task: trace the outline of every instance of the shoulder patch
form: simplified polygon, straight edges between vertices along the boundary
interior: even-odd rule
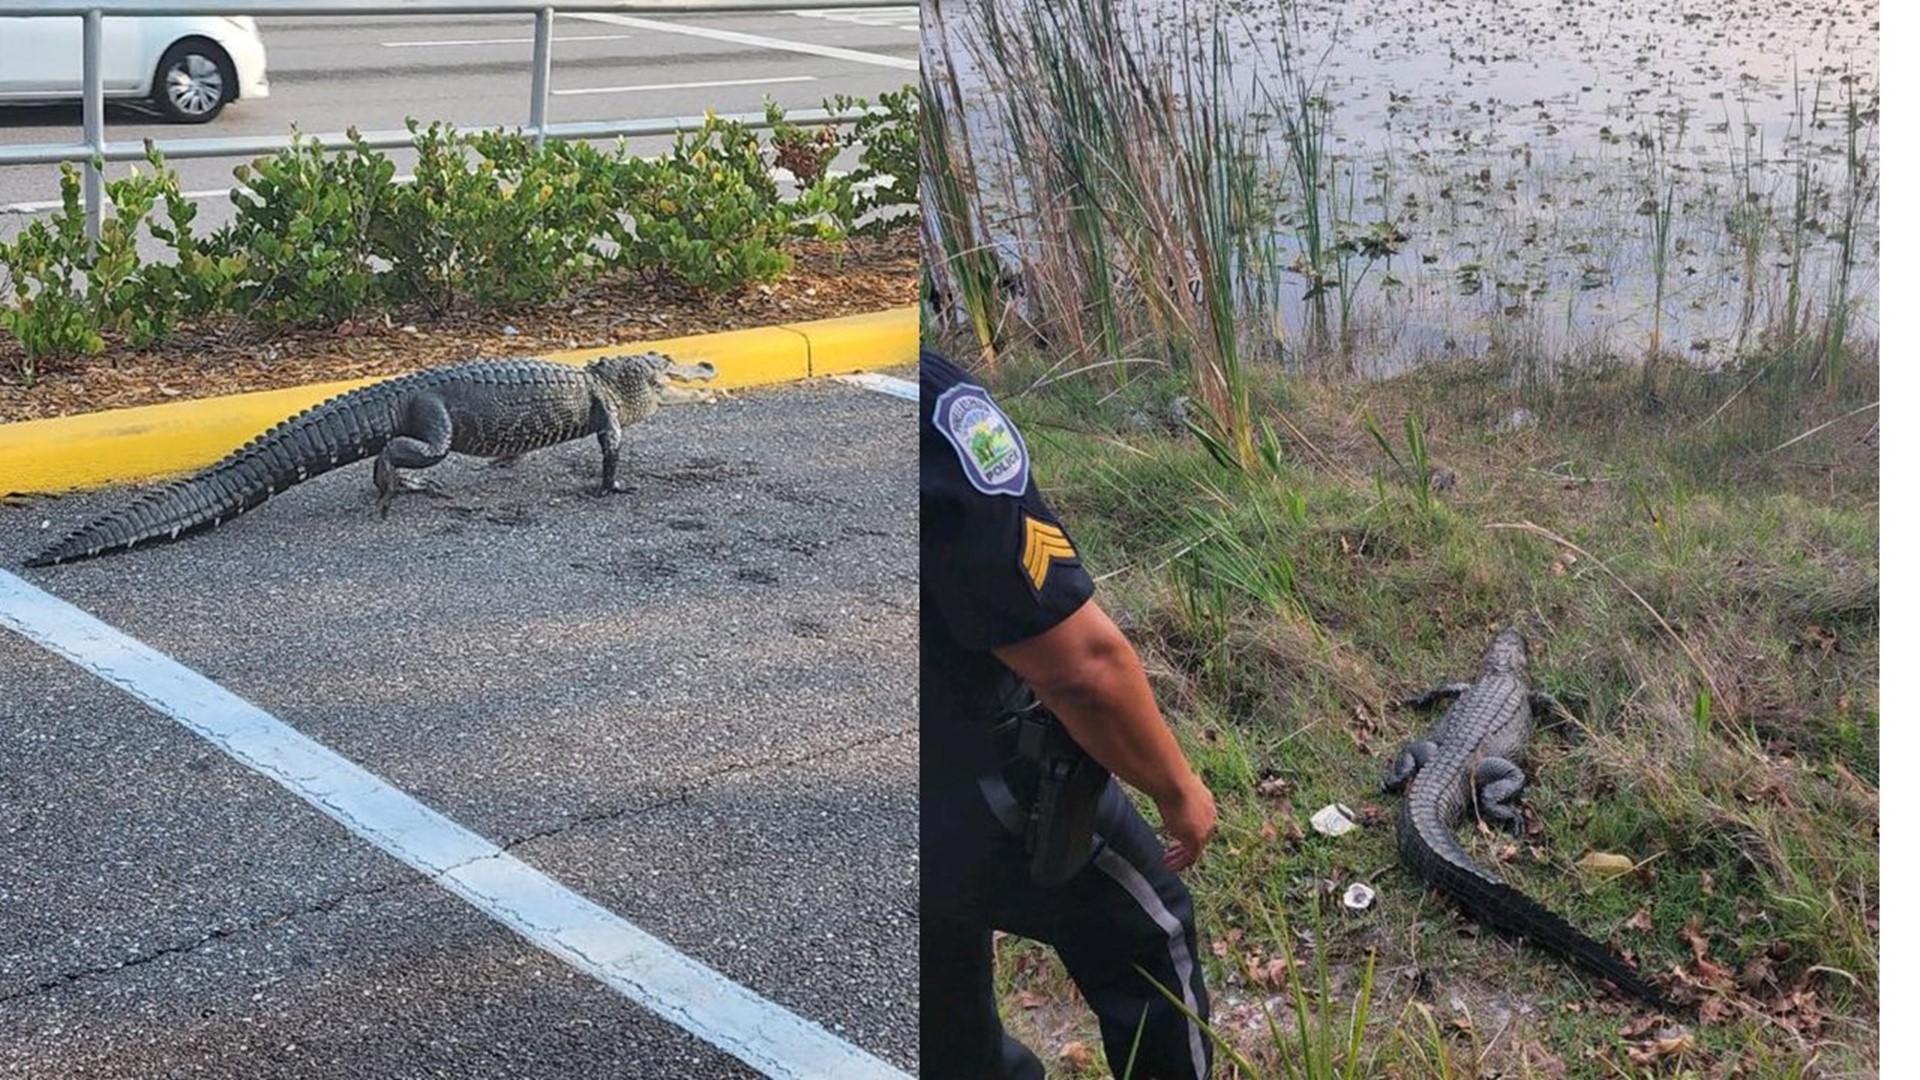
[[[954,446],[970,485],[985,494],[1024,495],[1028,487],[1029,460],[1023,437],[983,388],[963,382],[944,391],[933,405],[932,425]]]

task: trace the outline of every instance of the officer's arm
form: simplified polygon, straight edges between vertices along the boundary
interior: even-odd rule
[[[1063,621],[1034,637],[992,650],[999,659],[1029,683],[1041,700],[1056,714],[1079,745],[1114,774],[1153,799],[1175,844],[1168,852],[1168,864],[1178,869],[1190,864],[1213,833],[1215,811],[1211,794],[1189,765],[1159,711],[1138,656],[1129,641],[1096,602],[1089,600]]]

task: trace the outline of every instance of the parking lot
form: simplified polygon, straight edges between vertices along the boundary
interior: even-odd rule
[[[379,521],[364,465],[317,477],[213,533],[46,571],[12,571],[38,547],[128,496],[121,490],[0,507],[0,566],[26,584],[0,590],[0,621],[29,622],[58,646],[0,631],[0,1077],[727,1077],[760,1072],[718,1047],[731,1039],[840,1043],[878,1073],[917,1066],[917,817],[916,508],[909,403],[840,382],[748,391],[715,404],[668,410],[627,430],[623,495],[593,496],[600,455],[591,440],[533,454],[510,470],[454,460],[433,471],[442,496],[410,495]],[[292,762],[262,774],[192,729],[191,722],[232,723],[242,740],[309,740],[345,759],[347,772]],[[211,681],[210,704],[147,706],[131,696],[171,676],[123,658],[117,632]],[[388,851],[433,853],[463,831],[486,849],[425,873]],[[64,631],[41,589],[108,623],[112,631]],[[474,866],[525,867],[513,887],[460,876]],[[585,936],[566,929],[574,903],[606,914]],[[700,1010],[712,988],[767,1007]],[[411,801],[445,825],[395,824]],[[676,991],[686,970],[710,970],[716,982]],[[257,706],[265,721],[219,701],[224,692]],[[664,973],[652,988],[627,986],[638,969]]]

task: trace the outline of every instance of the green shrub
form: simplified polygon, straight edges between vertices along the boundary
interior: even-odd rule
[[[770,127],[771,165],[792,175],[800,194],[787,208],[790,228],[797,234],[831,240],[845,238],[857,213],[853,188],[847,176],[833,174],[829,167],[845,147],[837,126],[803,127],[786,122],[784,111],[769,98],[764,109]]]
[[[13,299],[12,305],[0,306],[0,325],[20,341],[23,351],[19,374],[30,385],[43,362],[99,352],[105,343],[80,285],[87,248],[78,173],[70,163],[61,165],[62,208],[46,219],[30,219],[11,243],[0,243],[0,258]]]
[[[244,253],[232,249],[230,235],[196,236],[192,226],[199,209],[197,202],[182,195],[178,174],[166,167],[158,152],[149,151],[164,216],[148,218],[148,232],[168,247],[173,260],[148,263],[143,270],[145,292],[133,301],[152,313],[166,312],[169,317],[164,328],[157,324],[144,333],[145,343],[156,342],[171,332],[173,319],[195,319],[234,308],[236,291],[250,264]]]
[[[869,110],[854,120],[850,143],[861,148],[857,165],[845,178],[852,193],[851,211],[845,220],[852,232],[866,236],[916,226],[919,201],[920,154],[919,129],[920,98],[918,85],[908,83],[896,92],[879,94],[877,107],[864,99],[838,96],[827,103],[829,109],[843,114],[859,108]]]
[[[12,244],[0,244],[0,260],[13,294],[13,304],[0,307],[0,325],[22,343],[21,376],[30,383],[43,362],[93,354],[104,348],[106,332],[122,333],[136,348],[148,345],[170,334],[178,302],[154,264],[142,262],[137,249],[142,225],[148,225],[153,205],[170,183],[177,196],[177,180],[153,155],[154,174],[135,173],[104,183],[105,212],[98,242],[87,242],[79,172],[70,162],[61,166],[61,208],[48,218],[29,221]]]
[[[369,312],[414,306],[437,315],[464,303],[482,306],[550,301],[613,267],[664,276],[703,291],[727,291],[778,278],[792,266],[783,246],[796,235],[838,239],[879,208],[910,205],[917,176],[916,91],[880,96],[884,112],[855,119],[852,137],[873,157],[847,176],[833,176],[828,166],[848,143],[835,128],[805,129],[787,123],[773,105],[770,143],[742,124],[712,117],[655,160],[557,139],[538,146],[518,132],[461,135],[449,126],[409,124],[418,161],[412,183],[394,184],[395,164],[350,130],[350,147],[334,153],[296,134],[288,148],[235,168],[234,221],[209,235],[194,232],[197,204],[181,195],[178,176],[150,146],[145,170],[106,183],[108,211],[97,243],[87,241],[78,170],[63,166],[61,209],[26,223],[11,242],[0,242],[0,328],[22,342],[22,375],[30,381],[45,361],[97,353],[111,336],[139,348],[167,339],[180,321],[225,315],[268,326],[329,326]],[[142,228],[167,249],[167,257],[146,262],[137,250]],[[771,174],[774,163],[794,174],[801,191],[786,199]],[[868,183],[884,174],[897,178],[891,188]],[[861,230],[893,226],[891,221],[868,220]],[[862,103],[838,98],[842,111]]]
[[[239,313],[250,320],[273,325],[337,325],[367,307],[377,296],[378,272],[373,262],[372,224],[393,192],[394,163],[350,130],[353,147],[330,156],[317,140],[295,139],[288,148],[234,169],[242,187],[234,190],[235,221],[216,235],[219,249],[245,259],[234,296]]]
[[[623,160],[622,207],[627,216],[619,239],[620,261],[629,268],[659,270],[699,290],[724,291],[777,278],[791,266],[791,259],[780,249],[789,232],[792,208],[782,203],[755,134],[744,125],[709,115],[700,131],[678,135],[672,150],[658,160],[628,158]]]
[[[523,135],[499,131],[464,137],[440,123],[423,128],[410,123],[418,156],[413,183],[394,190],[378,226],[381,254],[392,266],[388,295],[401,302],[416,302],[438,314],[463,301],[484,305],[552,300],[597,271],[603,260],[595,244],[616,199],[613,160],[589,144],[552,140],[537,148]]]

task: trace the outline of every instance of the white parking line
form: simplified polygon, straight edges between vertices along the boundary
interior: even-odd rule
[[[816,81],[816,77],[809,75],[789,76],[652,84],[606,87],[552,90],[553,96],[566,96],[642,92],[704,88],[743,86]]]
[[[0,215],[17,214],[34,214],[61,208],[62,202],[56,199],[0,205]],[[198,200],[229,195],[236,190],[248,190],[244,188],[226,187],[224,188],[181,192],[181,198],[189,200]],[[411,184],[414,179],[413,174],[400,174],[392,178],[390,182],[394,184]]]
[[[396,48],[480,46],[518,44],[533,44],[534,38],[526,37],[479,39],[440,40],[419,40],[380,42],[381,47]],[[623,34],[556,36],[551,39],[554,43],[567,42],[623,40],[632,36]]]
[[[539,948],[770,1077],[871,1077],[904,1080],[905,1073],[707,967],[535,870],[517,858],[198,673],[12,574],[0,570],[0,623],[113,685],[204,738],[243,765],[282,786],[358,836],[410,866]]]
[[[875,8],[789,10],[787,14],[799,17],[850,23],[869,27],[902,30],[912,33],[919,33],[919,12],[916,6],[898,6]]]
[[[918,383],[885,374],[861,372],[834,377],[840,381],[873,391],[910,401],[919,402],[919,390]]]
[[[918,70],[918,58],[904,58],[863,51],[726,30],[645,19],[620,14],[579,12],[566,14],[568,18],[588,20],[662,33],[679,34],[781,51],[787,51],[906,70]]]

